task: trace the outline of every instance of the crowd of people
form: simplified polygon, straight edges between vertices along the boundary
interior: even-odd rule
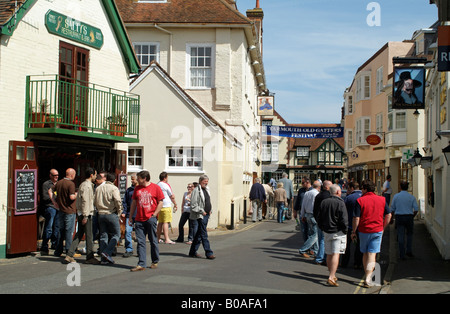
[[[297,230],[301,231],[303,242],[302,246],[298,249],[300,256],[304,258],[313,258],[316,264],[327,266],[329,271],[328,285],[338,287],[336,272],[339,266],[346,268],[353,254],[353,268],[363,268],[365,272],[364,286],[369,287],[373,285],[373,274],[376,264],[376,256],[380,251],[383,232],[394,214],[395,218],[400,258],[413,257],[412,248],[413,220],[418,211],[418,205],[416,199],[408,191],[408,182],[400,182],[401,192],[397,193],[391,202],[392,188],[390,184],[392,177],[388,175],[383,185],[382,196],[375,195],[375,184],[369,180],[364,180],[360,185],[353,180],[336,179],[334,184],[328,180],[311,182],[309,177],[303,177],[292,210],[292,216],[297,222]],[[252,222],[261,221],[267,209],[270,218],[276,217],[278,223],[282,223],[286,219],[291,219],[291,207],[294,193],[292,182],[284,172],[283,177],[278,182],[272,178],[267,184],[262,184],[260,179],[256,178],[249,195],[252,206]],[[346,195],[341,194],[345,187]]]
[[[131,176],[131,184],[122,198],[119,190],[115,183],[116,177],[114,173],[98,172],[94,169],[88,167],[85,172],[85,180],[76,188],[74,181],[76,174],[74,169],[68,167],[64,178],[60,180],[57,169],[50,169],[50,178],[42,185],[42,202],[45,208],[44,213],[45,222],[40,250],[42,255],[49,255],[49,241],[56,257],[65,254],[64,263],[76,263],[75,259],[80,242],[85,237],[86,264],[113,264],[118,244],[122,236],[121,225],[124,229],[123,235],[125,251],[123,257],[133,256],[133,230],[137,244],[138,263],[131,271],[141,271],[147,269],[146,252],[146,240],[148,236],[150,244],[151,268],[157,268],[159,260],[159,243],[173,244],[184,241],[184,225],[188,222],[189,230],[187,243],[190,247],[188,256],[200,259],[199,246],[203,245],[207,259],[216,259],[208,240],[207,225],[212,208],[207,175],[200,176],[199,182],[189,183],[183,196],[181,217],[179,223],[179,235],[176,242],[170,240],[168,231],[172,218],[172,213],[178,208],[174,193],[168,181],[168,173],[162,172],[159,177],[160,181],[156,184],[150,182],[150,173],[145,170]],[[99,246],[98,250],[94,251],[94,242],[98,240]],[[73,234],[76,223],[76,235]]]
[[[353,250],[353,264],[355,268],[363,268],[365,275],[363,283],[364,288],[374,286],[372,279],[376,264],[376,255],[380,252],[383,232],[386,227],[391,221],[393,214],[395,218],[400,258],[413,257],[412,248],[413,220],[418,211],[417,199],[407,191],[409,186],[407,182],[400,182],[401,192],[397,193],[390,204],[392,190],[390,186],[391,176],[389,175],[383,187],[382,197],[375,194],[376,186],[371,180],[364,180],[361,185],[353,181],[346,183],[346,196],[342,197],[342,185],[326,180],[322,182],[318,180],[313,182],[307,177],[302,177],[302,187],[298,192],[294,208],[293,216],[299,221],[299,226],[303,239],[303,244],[299,249],[299,254],[305,258],[314,258],[316,264],[327,265],[329,273],[328,285],[338,287],[336,272],[339,265],[344,268],[348,266]]]
[[[138,263],[131,271],[141,271],[147,268],[146,239],[149,238],[151,263],[149,268],[157,268],[159,260],[159,243],[172,244],[185,241],[184,226],[188,222],[188,234],[186,244],[190,245],[188,256],[195,258],[202,258],[198,251],[202,244],[207,259],[216,259],[208,239],[207,226],[212,210],[208,176],[201,175],[198,182],[188,183],[187,189],[182,198],[178,238],[173,242],[169,237],[168,229],[178,205],[165,171],[161,173],[157,184],[150,182],[150,173],[145,170],[131,176],[131,184],[122,198],[115,182],[115,174],[104,172],[97,173],[94,169],[88,168],[85,173],[85,181],[76,189],[73,181],[76,175],[75,170],[70,167],[61,181],[57,169],[50,169],[50,178],[43,185],[42,201],[45,206],[45,224],[41,249],[41,254],[49,254],[48,244],[50,240],[56,257],[65,253],[64,263],[74,263],[78,246],[85,236],[86,264],[115,264],[113,257],[121,237],[121,220],[124,227],[124,257],[133,256],[133,230],[136,238]],[[304,176],[294,204],[293,184],[286,174],[277,182],[272,179],[263,185],[257,177],[248,195],[252,205],[250,214],[253,222],[260,221],[266,217],[276,219],[278,223],[294,218],[304,242],[298,251],[302,258],[314,258],[315,263],[327,266],[329,271],[328,285],[338,287],[336,274],[338,266],[347,267],[353,254],[354,268],[363,268],[365,273],[364,287],[373,286],[372,278],[376,263],[376,256],[380,251],[383,233],[394,213],[398,235],[400,258],[412,257],[413,220],[418,211],[417,201],[408,191],[408,182],[400,182],[401,192],[397,193],[390,202],[392,192],[390,174],[384,184],[382,196],[375,194],[375,183],[366,179],[359,185],[356,181],[345,182],[346,196],[342,197],[342,184],[338,181],[334,184],[328,180],[311,182],[310,178]],[[94,252],[94,241],[98,238],[99,250]],[[78,229],[73,237],[75,222]]]

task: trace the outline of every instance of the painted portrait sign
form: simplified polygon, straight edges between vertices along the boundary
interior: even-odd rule
[[[394,69],[394,82],[393,86],[392,109],[424,109],[425,81],[425,69],[422,67],[399,67]]]
[[[258,96],[257,100],[258,104],[257,103],[258,111],[258,116],[270,116],[274,115],[274,96]]]

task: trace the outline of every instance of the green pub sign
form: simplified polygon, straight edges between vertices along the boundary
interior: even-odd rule
[[[103,46],[103,35],[101,30],[97,28],[85,23],[51,10],[49,10],[45,16],[45,23],[46,27],[50,33],[87,45],[99,49]]]

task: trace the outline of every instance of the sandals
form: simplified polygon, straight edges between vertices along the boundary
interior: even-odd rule
[[[327,284],[334,287],[339,287],[339,284],[335,281],[337,281],[337,279],[335,276],[334,280],[329,279],[327,280]]]

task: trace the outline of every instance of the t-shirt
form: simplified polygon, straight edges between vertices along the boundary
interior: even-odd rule
[[[383,189],[387,189],[386,192],[383,193],[387,194],[392,194],[392,189],[389,181],[386,180],[383,185]]]
[[[160,187],[164,195],[163,206],[163,208],[171,207],[172,206],[172,202],[170,198],[173,194],[170,185],[162,181],[161,181],[156,184]]]
[[[53,204],[49,197],[48,190],[53,188],[54,185],[52,180],[48,180],[43,183],[42,192],[42,197],[41,202],[45,207],[49,206],[53,206]]]
[[[71,200],[69,195],[75,194],[75,186],[74,182],[68,179],[64,178],[64,179],[57,182],[53,189],[56,193],[56,201],[60,210],[67,214],[76,214],[76,200]]]
[[[157,207],[158,203],[164,199],[164,195],[160,187],[155,184],[151,183],[147,186],[142,186],[140,185],[136,186],[133,194],[132,199],[136,201],[136,214],[135,221],[143,222],[148,220],[152,216],[155,211]]]
[[[355,204],[354,217],[360,217],[360,222],[358,228],[359,232],[366,233],[373,233],[382,232],[384,228],[384,216],[392,212],[387,204],[385,198],[381,196],[376,195],[372,192],[368,192],[358,198]]]
[[[209,193],[208,192],[206,189],[203,189],[202,188],[205,199],[205,205],[204,210],[208,215],[211,211],[212,207]]]

